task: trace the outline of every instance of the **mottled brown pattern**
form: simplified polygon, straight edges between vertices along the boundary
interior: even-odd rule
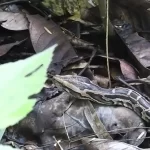
[[[64,89],[66,91],[71,94],[75,97],[81,99],[87,99],[94,102],[101,104],[108,105],[123,106],[131,109],[140,116],[141,116],[142,119],[148,122],[150,122],[150,114],[149,110],[150,106],[150,102],[143,96],[137,92],[133,90],[128,88],[124,88],[120,87],[111,89],[107,89],[100,87],[91,81],[87,78],[82,76],[72,75],[63,75],[65,76],[59,75],[57,75],[53,77],[55,85],[60,87]],[[139,106],[141,108],[138,110]],[[141,111],[142,108],[142,113]]]

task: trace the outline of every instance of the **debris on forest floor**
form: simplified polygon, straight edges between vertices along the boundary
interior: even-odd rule
[[[150,2],[143,0],[136,1],[134,0],[127,1],[109,0],[109,13],[106,12],[107,8],[104,7],[108,1],[98,0],[99,1],[91,0],[72,0],[74,1],[64,0],[60,1],[56,0],[44,0],[43,2],[31,0],[13,0],[15,1],[2,0],[0,3],[0,58],[1,64],[27,58],[52,46],[58,44],[54,52],[53,60],[48,69],[48,79],[40,93],[33,95],[37,100],[32,112],[31,112],[22,120],[17,124],[6,129],[5,133],[1,132],[1,143],[7,145],[18,148],[28,150],[36,149],[55,150],[121,150],[126,149],[135,150],[150,149],[150,140],[149,136],[150,120],[150,94],[149,90],[150,86],[150,46],[149,41],[150,37],[149,33],[150,19]]]

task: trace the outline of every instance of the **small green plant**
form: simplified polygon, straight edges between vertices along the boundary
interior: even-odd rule
[[[0,129],[4,129],[9,126],[12,125],[16,124],[19,120],[23,119],[32,109],[35,103],[35,99],[28,99],[31,95],[39,93],[42,88],[43,88],[44,84],[47,79],[47,69],[49,65],[51,62],[53,56],[53,52],[55,49],[57,45],[56,44],[42,52],[32,56],[24,60],[20,60],[16,62],[12,63],[8,63],[0,66],[0,111],[1,109],[0,118]],[[0,150],[14,150],[10,146],[6,146],[0,145]]]

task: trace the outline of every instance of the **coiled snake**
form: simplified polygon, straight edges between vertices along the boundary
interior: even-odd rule
[[[122,88],[122,87],[110,89],[105,89],[95,84],[87,78],[82,76],[72,75],[63,75],[65,76],[60,75],[57,75],[53,76],[53,81],[55,85],[60,87],[75,97],[79,99],[87,99],[92,101],[98,103],[105,105],[120,105],[131,109],[137,113],[142,119],[148,122],[150,122],[150,102],[144,97],[137,92],[128,88]]]

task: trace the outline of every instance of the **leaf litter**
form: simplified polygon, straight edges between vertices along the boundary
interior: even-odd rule
[[[107,89],[109,88],[109,81],[106,62],[107,62],[105,39],[105,26],[98,10],[98,4],[93,1],[88,1],[89,7],[82,7],[83,3],[79,3],[75,0],[72,1],[76,7],[72,7],[68,0],[64,0],[63,7],[61,3],[57,3],[57,1],[45,0],[43,3],[31,1],[31,3],[20,1],[20,3],[13,1],[8,4],[7,0],[0,3],[1,8],[0,17],[2,35],[0,41],[0,53],[2,63],[11,62],[15,60],[21,60],[40,52],[53,45],[58,44],[53,57],[52,62],[49,66],[48,71],[48,75],[80,75],[86,77],[96,84]],[[97,149],[106,150],[112,149],[116,150],[129,149],[141,150],[145,148],[149,149],[149,124],[140,118],[134,111],[123,106],[103,105],[87,101],[79,100],[76,96],[72,97],[69,93],[64,91],[64,89],[56,87],[51,81],[51,77],[49,77],[40,93],[33,95],[36,99],[36,103],[32,111],[23,119],[17,124],[12,127],[12,133],[8,127],[1,141],[5,145],[8,141],[12,141],[17,148],[25,149],[70,150],[68,149],[81,150]],[[110,20],[112,24],[115,35],[109,39],[109,57],[110,73],[112,88],[121,87],[127,87],[129,90],[134,89],[139,93],[149,98],[149,60],[150,56],[149,49],[149,11],[150,3],[145,0],[135,1],[124,1],[112,0],[110,3]],[[10,11],[6,11],[11,5],[15,5],[15,13]],[[56,11],[59,9],[53,9],[59,7],[62,12]],[[94,50],[96,55],[92,55]]]

